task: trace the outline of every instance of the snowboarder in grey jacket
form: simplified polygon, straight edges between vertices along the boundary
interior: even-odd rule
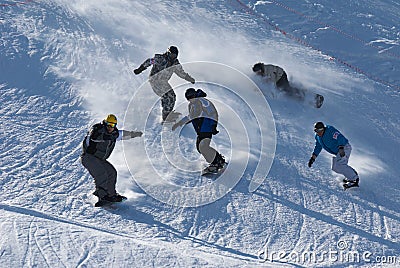
[[[172,75],[174,73],[180,77],[194,84],[196,80],[184,71],[178,59],[178,49],[174,46],[170,46],[165,54],[155,54],[155,56],[144,61],[134,72],[137,75],[146,70],[149,66],[154,65],[150,71],[149,82],[155,94],[161,97],[162,113],[162,117],[163,121],[170,120],[175,121],[177,114],[172,113],[176,100],[176,96],[174,90],[168,82]]]
[[[115,115],[109,114],[103,121],[92,126],[83,141],[83,150],[80,158],[82,164],[89,172],[94,179],[96,189],[93,194],[99,199],[95,206],[102,206],[109,202],[121,202],[127,198],[117,193],[115,188],[117,179],[117,172],[111,163],[107,161],[115,146],[116,141],[123,139],[124,140],[142,136],[142,132],[138,131],[117,130],[117,119]]]
[[[358,186],[359,180],[358,174],[348,163],[352,148],[347,138],[342,134],[338,130],[332,126],[326,125],[322,122],[318,122],[314,124],[315,140],[315,146],[311,157],[308,163],[308,167],[311,167],[314,162],[321,151],[323,149],[331,154],[335,155],[332,159],[332,170],[337,173],[344,175],[345,177],[344,181],[346,185],[343,187],[350,186]]]
[[[188,106],[189,114],[176,123],[172,127],[173,132],[177,128],[191,122],[197,134],[196,146],[197,150],[205,159],[210,165],[202,173],[216,173],[223,168],[226,162],[223,156],[213,148],[210,145],[212,136],[218,134],[217,128],[218,120],[218,113],[212,102],[206,98],[207,94],[200,89],[196,90],[193,88],[188,88],[185,93],[185,97],[189,102]]]
[[[290,97],[296,99],[300,101],[304,101],[306,97],[306,90],[294,87],[289,83],[287,75],[283,68],[275,65],[270,64],[266,64],[259,62],[254,65],[252,69],[256,74],[261,76],[265,78],[267,82],[271,82],[275,84],[278,89],[286,93]],[[323,104],[324,98],[323,96],[318,94],[314,94],[313,98],[314,98],[316,108],[320,108]]]

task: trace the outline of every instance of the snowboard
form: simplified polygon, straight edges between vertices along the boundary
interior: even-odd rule
[[[226,162],[224,165],[224,167],[214,172],[210,172],[206,166],[206,168],[202,170],[202,174],[200,175],[205,176],[217,176],[221,174],[225,171],[226,168],[228,163]]]
[[[346,179],[343,179],[343,184],[344,190],[346,190],[350,188],[357,187],[359,187],[359,180],[357,179],[355,183]]]
[[[320,108],[323,104],[324,100],[324,97],[323,96],[319,94],[315,94],[314,100],[315,98],[315,104],[314,104],[316,108]]]
[[[113,202],[105,200],[101,200],[95,203],[94,205],[95,207],[110,208],[116,208],[115,205],[117,205],[121,203],[122,203],[127,200],[126,196],[125,198],[123,198],[121,202]]]
[[[304,95],[305,94],[302,100],[301,99],[299,100],[305,103],[318,109],[323,105],[324,101],[324,96],[320,95],[321,94],[312,93],[308,91],[304,91]]]
[[[286,98],[300,102],[318,109],[321,108],[324,102],[324,96],[320,95],[321,94],[314,93],[308,90],[299,88],[291,87],[292,91],[285,91],[275,87],[275,90],[274,88],[275,93],[272,93],[272,97],[276,99],[276,95],[285,97]]]

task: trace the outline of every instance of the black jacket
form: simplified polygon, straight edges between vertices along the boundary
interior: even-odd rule
[[[108,132],[105,124],[101,122],[96,124],[92,126],[90,130],[87,134],[83,141],[83,154],[88,153],[86,154],[91,154],[100,159],[105,160],[110,156],[115,146],[116,141],[119,136],[119,132],[116,127],[111,133]]]

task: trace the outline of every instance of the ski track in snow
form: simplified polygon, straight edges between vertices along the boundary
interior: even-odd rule
[[[178,2],[158,1],[151,2],[90,0],[84,2],[56,0],[35,2],[23,5],[0,6],[0,111],[2,124],[0,133],[1,185],[0,210],[0,262],[7,267],[142,267],[274,267],[278,266],[299,267],[317,266],[332,267],[355,266],[374,267],[380,263],[346,261],[332,262],[327,259],[318,263],[280,260],[261,262],[257,258],[260,251],[294,253],[336,250],[339,242],[344,242],[348,251],[371,252],[373,256],[397,256],[400,262],[400,210],[398,180],[399,168],[397,155],[400,142],[399,92],[370,81],[361,75],[327,61],[324,55],[294,43],[274,31],[253,14],[245,13],[237,1],[182,1]],[[277,149],[273,165],[266,181],[253,193],[248,192],[249,178],[257,165],[251,161],[242,179],[230,193],[211,204],[195,208],[174,207],[157,201],[147,194],[136,184],[124,163],[122,146],[118,145],[111,159],[119,171],[117,190],[128,195],[129,200],[113,209],[94,209],[93,182],[79,162],[82,140],[89,126],[111,112],[122,118],[132,94],[147,79],[148,71],[136,77],[131,71],[148,57],[174,43],[181,49],[180,60],[184,62],[203,60],[222,62],[236,68],[252,78],[264,92],[273,112],[277,130]],[[336,3],[321,0],[312,2],[284,3],[319,21],[323,20],[382,48],[379,52],[344,37],[335,40],[331,32],[277,6],[271,1],[249,1],[249,6],[290,33],[305,37],[328,54],[337,55],[393,83],[398,83],[399,62],[387,57],[384,50],[399,54],[398,12],[399,4],[384,0],[380,6],[373,1],[340,1]],[[341,177],[330,171],[331,157],[322,152],[310,170],[306,165],[313,147],[312,123],[321,120],[338,127],[349,139],[353,147],[350,163],[360,172],[361,188],[341,191]],[[325,96],[324,106],[318,110],[285,98],[253,76],[250,67],[259,60],[281,65],[288,71],[291,80]],[[150,156],[157,160],[156,165],[174,184],[197,187],[211,182],[204,178],[198,180],[163,163],[159,132],[163,128],[154,116],[144,136]],[[187,157],[197,157],[192,133],[186,130],[180,141],[180,148]],[[213,141],[225,155],[230,156],[229,143],[222,132]],[[237,109],[252,124],[254,119],[249,109]],[[240,102],[232,98],[231,104],[240,108]],[[134,140],[125,146],[137,146],[138,141]],[[340,15],[355,21],[340,20]],[[167,145],[173,147],[173,141],[168,140]],[[127,126],[135,125],[131,122],[123,122]],[[155,113],[161,112],[156,105]]]

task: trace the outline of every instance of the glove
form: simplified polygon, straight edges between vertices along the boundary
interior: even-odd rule
[[[339,153],[340,157],[344,157],[345,155],[344,146],[339,146]]]
[[[179,122],[175,123],[172,127],[172,131],[174,131],[179,127],[182,125],[180,124],[182,123]]]
[[[180,124],[176,123],[172,126],[172,131],[176,131],[174,130],[180,126],[178,125]]]
[[[191,83],[194,84],[195,84],[195,79],[192,77],[188,75],[186,80]]]
[[[140,131],[131,131],[131,136],[132,138],[139,137],[140,137],[144,134]]]
[[[311,157],[308,163],[308,167],[311,167],[314,162],[315,162],[315,158],[313,157]]]
[[[139,68],[135,69],[134,72],[136,75],[140,74],[140,73],[146,69],[147,68],[142,67],[144,66],[143,65],[139,66]]]

